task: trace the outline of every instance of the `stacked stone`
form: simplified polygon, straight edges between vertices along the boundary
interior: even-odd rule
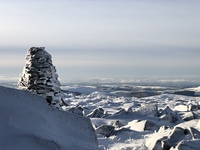
[[[61,94],[60,83],[58,80],[58,76],[56,72],[55,66],[53,66],[52,62],[52,58],[50,54],[46,51],[44,47],[31,47],[28,51],[26,57],[26,63],[18,83],[18,87],[21,89],[29,90],[30,91],[36,93],[45,97],[48,103],[56,107],[61,108],[62,102],[62,98]]]

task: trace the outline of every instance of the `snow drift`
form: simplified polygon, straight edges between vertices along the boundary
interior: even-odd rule
[[[98,149],[96,135],[94,130],[89,119],[67,112],[61,111],[52,107],[48,106],[44,98],[26,91],[16,90],[18,89],[12,89],[0,86],[0,125],[0,148],[6,150],[16,149],[25,150],[29,149],[30,150],[64,150],[68,149],[73,150],[93,150]]]

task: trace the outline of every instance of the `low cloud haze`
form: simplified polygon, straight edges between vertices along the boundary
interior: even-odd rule
[[[0,31],[0,50],[1,54],[0,59],[0,75],[6,75],[9,70],[13,70],[13,76],[16,76],[22,69],[25,63],[25,56],[29,47],[34,46],[44,46],[48,52],[52,54],[54,64],[57,68],[59,74],[63,77],[73,77],[114,76],[171,76],[175,75],[180,76],[200,76],[199,66],[200,62],[199,58],[200,54],[200,21],[199,17],[200,13],[200,2],[187,0],[181,1],[140,1],[134,0],[116,1],[112,0],[108,1],[92,1],[88,0],[66,1],[38,1],[40,0],[16,1],[9,0],[7,1],[2,1],[0,7],[1,18]]]

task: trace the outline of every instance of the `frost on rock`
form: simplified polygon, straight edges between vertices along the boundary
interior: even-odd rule
[[[26,57],[26,63],[22,73],[19,80],[18,85],[19,89],[29,90],[30,91],[37,94],[44,96],[49,104],[58,108],[61,108],[62,102],[62,98],[61,94],[60,83],[58,80],[58,75],[57,75],[55,66],[52,63],[52,58],[50,54],[46,51],[44,47],[31,47],[28,51]]]

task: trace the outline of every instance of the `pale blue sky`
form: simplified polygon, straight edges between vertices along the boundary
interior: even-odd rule
[[[0,5],[0,76],[8,75],[17,76],[21,72],[25,62],[25,55],[29,47],[34,46],[44,46],[48,52],[52,54],[54,63],[61,78],[90,77],[114,77],[125,76],[129,77],[142,76],[200,76],[200,16],[200,1],[196,0],[55,0],[1,0]]]

